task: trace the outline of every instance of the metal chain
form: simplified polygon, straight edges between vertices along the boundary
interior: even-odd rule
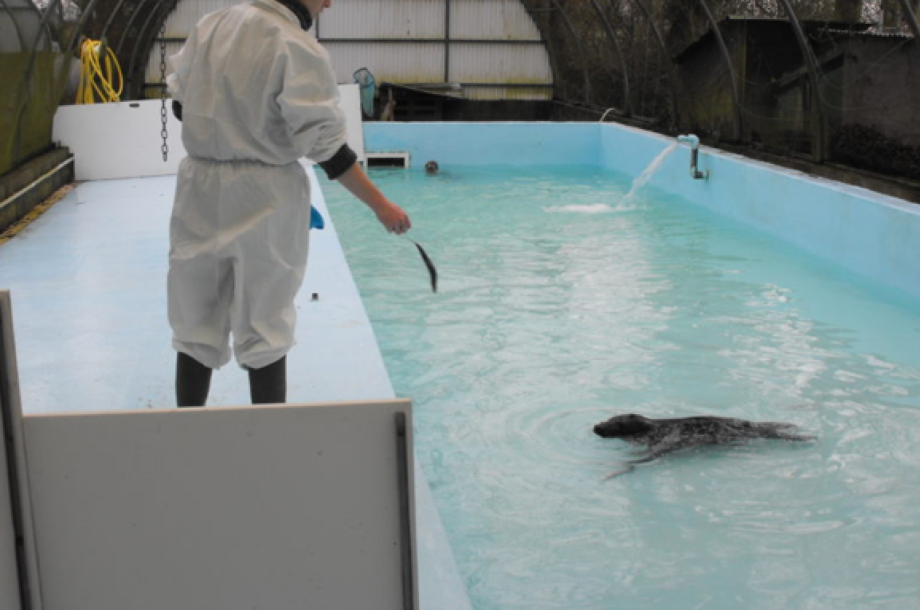
[[[160,99],[161,97],[161,132],[162,144],[161,148],[163,161],[167,163],[169,148],[168,146],[167,115],[166,101],[167,97],[166,74],[166,58],[165,21],[160,32],[160,60],[161,82]]]

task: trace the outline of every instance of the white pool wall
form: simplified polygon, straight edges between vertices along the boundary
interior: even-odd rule
[[[365,152],[410,152],[411,167],[422,168],[428,160],[436,160],[444,170],[453,165],[521,165],[525,166],[566,164],[579,165],[597,165],[599,161],[598,132],[596,124],[576,123],[364,123]]]
[[[733,219],[768,232],[819,257],[834,262],[879,283],[920,299],[920,206],[899,199],[701,146],[699,168],[711,171],[709,180],[693,180],[690,176],[690,150],[682,144],[666,158],[647,186],[675,195]],[[367,152],[409,151],[412,168],[422,167],[430,158],[438,161],[443,171],[461,165],[586,165],[603,167],[637,177],[655,158],[676,140],[658,134],[616,124],[584,123],[368,123],[363,127]]]
[[[700,147],[699,168],[711,172],[707,180],[693,180],[690,175],[690,149],[682,144],[666,160],[649,185],[770,233],[815,255],[832,261],[862,275],[920,298],[920,205],[852,186],[705,147]],[[659,153],[672,143],[674,139],[621,126],[603,125],[600,130],[600,157],[604,166],[636,176]]]

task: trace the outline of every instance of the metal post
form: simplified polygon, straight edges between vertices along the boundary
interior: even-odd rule
[[[22,438],[22,412],[15,344],[13,330],[11,301],[9,292],[4,290],[0,292],[0,421],[0,428],[3,432],[2,443],[5,454],[10,491],[11,509],[16,546],[15,550],[18,574],[20,603],[22,610],[40,610],[42,606],[38,572],[32,537],[26,534],[31,531],[29,495],[25,464],[25,456]]]
[[[451,0],[445,0],[445,21],[444,44],[444,80],[445,84],[450,83],[450,46],[451,38],[450,34],[451,20]]]
[[[415,592],[413,557],[412,550],[413,546],[409,481],[409,450],[407,425],[405,413],[400,412],[395,415],[397,450],[398,489],[399,501],[401,545],[402,569],[403,610],[415,610]]]

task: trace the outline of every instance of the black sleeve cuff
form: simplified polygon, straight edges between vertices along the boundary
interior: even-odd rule
[[[182,120],[182,112],[183,108],[182,103],[176,100],[172,100],[172,110],[175,117],[181,122]]]
[[[319,163],[320,167],[324,170],[327,176],[331,180],[336,180],[349,170],[357,160],[357,155],[347,144],[343,144],[340,148],[329,160]]]

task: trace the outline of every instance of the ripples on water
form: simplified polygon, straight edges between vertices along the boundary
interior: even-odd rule
[[[398,394],[414,399],[417,452],[449,532],[457,561],[477,609],[743,608],[920,609],[920,349],[920,306],[769,238],[678,201],[635,194],[629,209],[619,208],[630,182],[595,171],[548,168],[536,170],[459,168],[433,178],[413,171],[379,171],[374,179],[413,215],[413,237],[425,246],[440,271],[439,293],[433,296],[411,243],[385,235],[368,212],[330,185],[324,189]],[[626,444],[593,436],[592,425],[614,414],[633,411],[660,417],[709,413],[750,419],[792,421],[820,437],[816,443],[792,444],[762,441],[672,455],[608,482],[602,477],[634,454]]]

